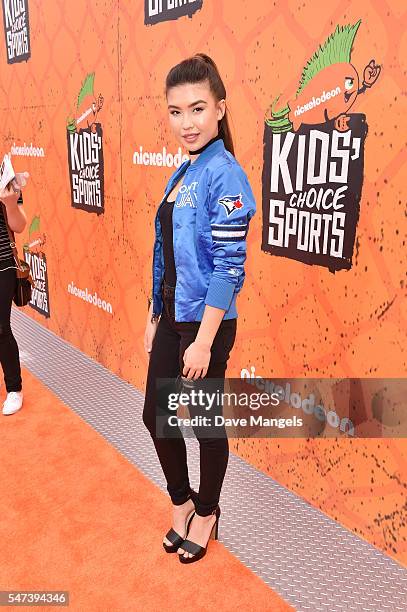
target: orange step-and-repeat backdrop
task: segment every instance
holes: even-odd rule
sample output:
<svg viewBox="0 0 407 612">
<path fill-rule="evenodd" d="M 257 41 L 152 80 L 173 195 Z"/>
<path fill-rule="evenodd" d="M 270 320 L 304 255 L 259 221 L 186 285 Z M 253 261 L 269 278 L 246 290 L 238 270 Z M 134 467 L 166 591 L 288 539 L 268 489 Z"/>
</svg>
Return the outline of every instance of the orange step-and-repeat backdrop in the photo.
<svg viewBox="0 0 407 612">
<path fill-rule="evenodd" d="M 147 298 L 150 293 L 154 214 L 166 181 L 185 155 L 169 132 L 164 92 L 165 76 L 172 65 L 200 50 L 216 60 L 226 85 L 237 157 L 247 173 L 259 206 L 249 232 L 246 283 L 238 302 L 240 328 L 228 371 L 229 376 L 256 375 L 286 377 L 403 377 L 406 371 L 405 336 L 405 205 L 402 176 L 406 155 L 403 148 L 406 108 L 403 104 L 403 74 L 406 69 L 405 7 L 403 1 L 319 2 L 288 2 L 213 0 L 78 1 L 2 0 L 4 37 L 0 48 L 1 126 L 1 154 L 11 151 L 17 171 L 29 170 L 31 181 L 24 194 L 29 223 L 19 242 L 37 283 L 30 309 L 32 317 L 142 390 L 148 365 L 143 346 Z M 319 440 L 231 439 L 231 447 L 235 452 L 400 561 L 407 561 L 404 476 L 406 463 L 400 439 Z"/>
</svg>

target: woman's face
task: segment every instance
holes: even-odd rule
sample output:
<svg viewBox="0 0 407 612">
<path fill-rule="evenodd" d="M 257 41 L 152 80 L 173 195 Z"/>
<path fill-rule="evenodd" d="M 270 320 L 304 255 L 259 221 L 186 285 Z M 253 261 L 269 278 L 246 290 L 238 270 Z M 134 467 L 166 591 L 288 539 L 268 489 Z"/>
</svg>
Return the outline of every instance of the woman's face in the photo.
<svg viewBox="0 0 407 612">
<path fill-rule="evenodd" d="M 170 88 L 167 93 L 167 97 L 170 125 L 177 140 L 190 151 L 198 150 L 218 134 L 218 122 L 225 114 L 225 100 L 216 101 L 209 87 L 209 81 L 204 81 L 200 83 L 187 83 Z"/>
</svg>

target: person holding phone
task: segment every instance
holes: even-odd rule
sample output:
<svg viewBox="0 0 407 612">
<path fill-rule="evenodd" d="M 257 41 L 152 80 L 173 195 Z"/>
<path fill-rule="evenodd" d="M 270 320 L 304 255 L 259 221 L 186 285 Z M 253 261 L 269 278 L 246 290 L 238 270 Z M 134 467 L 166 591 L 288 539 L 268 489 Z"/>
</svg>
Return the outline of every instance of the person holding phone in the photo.
<svg viewBox="0 0 407 612">
<path fill-rule="evenodd" d="M 167 489 L 173 505 L 173 524 L 163 541 L 164 550 L 170 553 L 178 552 L 180 563 L 193 563 L 205 555 L 209 538 L 217 536 L 220 512 L 219 499 L 228 461 L 229 451 L 227 436 L 217 437 L 195 431 L 200 447 L 200 487 L 197 493 L 192 490 L 189 482 L 185 442 L 179 429 L 176 437 L 157 435 L 157 378 L 176 379 L 182 376 L 193 384 L 204 378 L 224 380 L 229 355 L 235 341 L 237 325 L 236 298 L 242 287 L 245 275 L 246 239 L 250 220 L 255 212 L 255 200 L 245 172 L 235 158 L 226 105 L 226 90 L 216 65 L 209 56 L 199 53 L 173 67 L 166 78 L 166 95 L 170 125 L 177 140 L 188 149 L 190 156 L 173 174 L 167 185 L 155 219 L 155 239 L 153 259 L 153 290 L 143 343 L 149 356 L 143 420 L 151 435 L 167 482 Z"/>
<path fill-rule="evenodd" d="M 7 394 L 3 407 L 3 415 L 12 415 L 22 408 L 23 403 L 22 380 L 18 346 L 12 331 L 10 323 L 12 302 L 16 287 L 17 278 L 16 274 L 17 266 L 13 254 L 7 229 L 7 223 L 12 232 L 21 233 L 25 228 L 27 221 L 23 206 L 23 201 L 21 193 L 21 189 L 26 183 L 29 173 L 17 174 L 13 181 L 6 187 L 0 190 L 0 361 L 3 371 Z"/>
</svg>

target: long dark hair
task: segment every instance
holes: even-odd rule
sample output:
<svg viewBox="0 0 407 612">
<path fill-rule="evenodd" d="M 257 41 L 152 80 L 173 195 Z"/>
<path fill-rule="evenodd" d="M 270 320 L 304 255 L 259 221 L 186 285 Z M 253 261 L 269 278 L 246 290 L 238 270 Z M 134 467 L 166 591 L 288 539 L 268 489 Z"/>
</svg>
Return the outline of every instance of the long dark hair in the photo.
<svg viewBox="0 0 407 612">
<path fill-rule="evenodd" d="M 169 89 L 175 86 L 187 83 L 198 83 L 208 80 L 210 89 L 215 99 L 219 101 L 226 98 L 226 90 L 215 62 L 208 56 L 202 53 L 198 53 L 190 58 L 184 60 L 172 68 L 166 77 L 165 92 L 167 95 Z M 229 110 L 226 108 L 224 116 L 219 122 L 219 135 L 223 139 L 225 148 L 234 156 L 234 147 L 229 122 Z"/>
</svg>

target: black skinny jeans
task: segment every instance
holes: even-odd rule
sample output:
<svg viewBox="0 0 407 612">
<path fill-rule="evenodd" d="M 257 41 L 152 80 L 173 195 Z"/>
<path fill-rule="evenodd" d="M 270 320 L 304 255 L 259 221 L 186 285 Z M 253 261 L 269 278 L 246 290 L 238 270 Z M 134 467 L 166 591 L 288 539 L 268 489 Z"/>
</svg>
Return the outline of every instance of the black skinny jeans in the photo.
<svg viewBox="0 0 407 612">
<path fill-rule="evenodd" d="M 12 301 L 16 285 L 16 270 L 11 268 L 0 272 L 0 361 L 4 374 L 4 378 L 7 392 L 19 392 L 22 388 L 21 370 L 20 366 L 18 346 L 11 329 L 10 321 Z"/>
<path fill-rule="evenodd" d="M 178 425 L 170 428 L 178 437 L 160 437 L 156 435 L 157 393 L 156 381 L 160 378 L 174 380 L 181 374 L 184 366 L 183 359 L 184 350 L 195 340 L 201 322 L 175 322 L 174 298 L 166 296 L 164 300 L 163 310 L 152 345 L 147 378 L 143 416 L 143 421 L 150 433 L 167 482 L 167 490 L 174 505 L 181 505 L 187 501 L 191 489 L 189 481 L 187 462 L 186 446 Z M 225 430 L 223 437 L 204 437 L 206 428 L 193 427 L 200 446 L 200 484 L 198 497 L 195 501 L 196 513 L 202 516 L 209 516 L 217 507 L 229 457 L 229 446 Z M 236 319 L 222 320 L 211 348 L 211 358 L 205 379 L 211 378 L 219 380 L 223 387 L 228 358 L 235 340 L 237 323 Z M 222 409 L 220 405 L 216 414 L 221 414 Z M 189 407 L 191 417 L 194 415 Z"/>
</svg>

